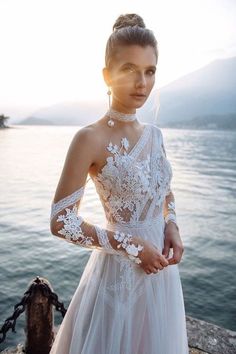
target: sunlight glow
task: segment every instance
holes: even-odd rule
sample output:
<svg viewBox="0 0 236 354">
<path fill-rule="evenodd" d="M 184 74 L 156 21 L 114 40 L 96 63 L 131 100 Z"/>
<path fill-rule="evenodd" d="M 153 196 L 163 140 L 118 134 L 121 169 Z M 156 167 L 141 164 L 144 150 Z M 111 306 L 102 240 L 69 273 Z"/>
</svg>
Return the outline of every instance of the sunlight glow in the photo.
<svg viewBox="0 0 236 354">
<path fill-rule="evenodd" d="M 142 16 L 147 27 L 153 30 L 159 45 L 159 58 L 156 75 L 156 87 L 160 87 L 189 72 L 193 71 L 215 59 L 228 57 L 236 54 L 236 45 L 234 19 L 235 15 L 236 3 L 230 0 L 218 1 L 205 0 L 199 1 L 187 0 L 172 1 L 168 0 L 148 1 L 121 1 L 112 3 L 107 0 L 97 2 L 87 1 L 82 3 L 74 0 L 43 0 L 39 1 L 25 0 L 0 0 L 0 37 L 2 52 L 0 62 L 0 106 L 23 105 L 39 106 L 55 104 L 61 101 L 88 100 L 98 100 L 104 98 L 107 90 L 102 75 L 106 42 L 111 32 L 114 21 L 121 13 L 136 12 Z"/>
</svg>

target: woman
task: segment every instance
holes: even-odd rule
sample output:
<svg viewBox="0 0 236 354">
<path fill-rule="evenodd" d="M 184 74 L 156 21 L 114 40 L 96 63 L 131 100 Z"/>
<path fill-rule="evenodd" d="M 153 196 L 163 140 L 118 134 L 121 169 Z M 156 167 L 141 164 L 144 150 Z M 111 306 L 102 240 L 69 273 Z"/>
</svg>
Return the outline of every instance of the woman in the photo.
<svg viewBox="0 0 236 354">
<path fill-rule="evenodd" d="M 50 354 L 187 354 L 188 350 L 183 295 L 178 268 L 183 252 L 183 247 L 176 219 L 174 196 L 170 187 L 172 172 L 171 166 L 166 157 L 161 129 L 152 124 L 140 124 L 135 113 L 146 101 L 154 85 L 156 67 L 158 56 L 157 43 L 152 31 L 146 29 L 142 18 L 135 14 L 120 15 L 113 27 L 113 32 L 107 41 L 105 64 L 103 71 L 104 80 L 109 88 L 108 95 L 112 97 L 112 102 L 104 117 L 89 125 L 82 128 L 75 134 L 68 151 L 64 166 L 52 204 L 51 217 L 51 231 L 54 235 L 81 246 L 93 249 L 78 286 L 57 334 Z M 106 214 L 106 229 L 86 222 L 78 212 L 79 206 L 83 196 L 88 173 L 94 183 Z M 173 255 L 168 255 L 173 247 Z"/>
</svg>

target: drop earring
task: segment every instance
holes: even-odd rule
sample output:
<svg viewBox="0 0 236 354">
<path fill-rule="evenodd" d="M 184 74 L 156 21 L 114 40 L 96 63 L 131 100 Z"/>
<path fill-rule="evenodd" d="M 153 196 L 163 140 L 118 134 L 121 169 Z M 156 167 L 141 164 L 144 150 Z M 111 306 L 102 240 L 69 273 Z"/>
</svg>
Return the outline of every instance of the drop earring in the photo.
<svg viewBox="0 0 236 354">
<path fill-rule="evenodd" d="M 107 92 L 109 101 L 109 110 L 111 106 L 111 89 L 109 88 Z"/>
<path fill-rule="evenodd" d="M 111 108 L 111 89 L 109 88 L 107 92 L 109 101 L 109 111 Z M 107 126 L 113 127 L 114 125 L 114 121 L 110 118 L 107 123 L 109 125 Z"/>
<path fill-rule="evenodd" d="M 109 119 L 107 122 L 107 123 L 109 127 L 113 127 L 115 123 L 114 119 L 115 120 L 124 121 L 132 121 L 137 120 L 137 118 L 136 113 L 124 113 L 116 110 L 111 107 L 111 89 L 109 88 L 107 92 L 107 93 L 109 97 L 109 108 L 107 112 L 106 111 L 106 116 L 110 117 L 109 118 Z"/>
</svg>

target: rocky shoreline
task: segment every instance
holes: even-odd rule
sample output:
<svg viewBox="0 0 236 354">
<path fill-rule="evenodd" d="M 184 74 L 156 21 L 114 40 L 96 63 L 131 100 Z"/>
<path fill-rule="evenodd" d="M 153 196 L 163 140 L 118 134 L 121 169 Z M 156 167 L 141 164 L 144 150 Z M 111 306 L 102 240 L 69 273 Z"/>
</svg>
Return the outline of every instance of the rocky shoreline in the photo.
<svg viewBox="0 0 236 354">
<path fill-rule="evenodd" d="M 189 354 L 236 354 L 236 332 L 224 328 L 205 321 L 194 318 L 190 316 L 186 316 L 189 348 Z M 24 354 L 23 344 L 18 344 L 17 348 L 8 348 L 0 352 L 0 354 Z M 55 332 L 59 329 L 55 328 Z"/>
</svg>

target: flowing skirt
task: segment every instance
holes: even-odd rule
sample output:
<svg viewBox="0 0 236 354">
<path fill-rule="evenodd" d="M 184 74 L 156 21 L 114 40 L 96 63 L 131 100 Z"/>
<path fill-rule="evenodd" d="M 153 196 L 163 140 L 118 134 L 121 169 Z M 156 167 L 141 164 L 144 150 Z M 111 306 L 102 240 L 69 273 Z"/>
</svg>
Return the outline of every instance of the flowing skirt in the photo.
<svg viewBox="0 0 236 354">
<path fill-rule="evenodd" d="M 61 324 L 49 354 L 189 354 L 188 347 L 184 302 L 178 264 L 168 266 L 155 274 L 146 274 L 142 268 L 126 257 L 94 249 L 91 254 L 69 306 L 66 314 Z M 162 215 L 152 221 L 143 221 L 134 226 L 117 224 L 106 224 L 106 228 L 110 230 L 118 230 L 131 233 L 149 240 L 157 246 L 161 253 L 164 246 L 164 220 Z"/>
</svg>

